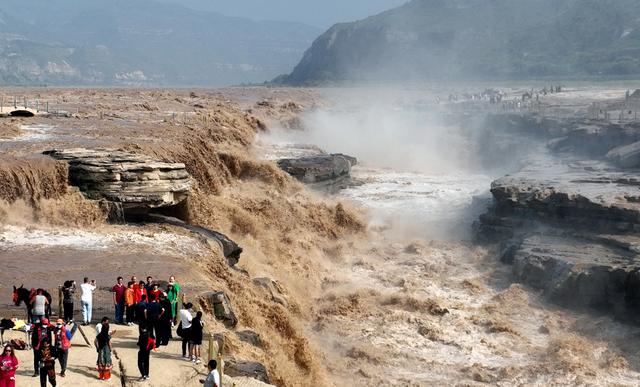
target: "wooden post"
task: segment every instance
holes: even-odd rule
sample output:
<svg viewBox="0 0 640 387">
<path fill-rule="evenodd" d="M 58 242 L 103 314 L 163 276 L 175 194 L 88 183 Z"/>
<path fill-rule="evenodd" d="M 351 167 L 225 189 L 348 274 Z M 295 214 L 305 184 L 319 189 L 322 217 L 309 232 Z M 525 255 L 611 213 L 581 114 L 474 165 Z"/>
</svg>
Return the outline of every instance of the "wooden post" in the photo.
<svg viewBox="0 0 640 387">
<path fill-rule="evenodd" d="M 75 324 L 77 324 L 78 329 L 80 332 L 85 342 L 88 346 L 90 346 L 92 345 L 89 341 L 81 325 L 79 325 L 76 321 Z"/>
<path fill-rule="evenodd" d="M 223 335 L 221 340 L 218 344 L 218 353 L 216 359 L 217 363 L 217 367 L 218 373 L 220 377 L 220 387 L 222 387 L 223 381 L 223 357 L 224 339 L 224 335 Z"/>
<path fill-rule="evenodd" d="M 208 341 L 208 361 L 217 357 L 218 348 L 217 347 L 217 343 L 215 339 L 213 334 L 209 334 Z"/>
</svg>

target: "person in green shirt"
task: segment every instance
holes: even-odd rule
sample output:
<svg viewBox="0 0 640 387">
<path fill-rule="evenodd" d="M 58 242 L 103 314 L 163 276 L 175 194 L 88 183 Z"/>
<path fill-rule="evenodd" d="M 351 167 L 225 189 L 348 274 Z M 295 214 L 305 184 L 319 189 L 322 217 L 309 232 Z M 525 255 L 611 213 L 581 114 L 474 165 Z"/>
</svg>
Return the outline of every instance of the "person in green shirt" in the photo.
<svg viewBox="0 0 640 387">
<path fill-rule="evenodd" d="M 179 284 L 175 280 L 175 276 L 171 275 L 169 281 L 167 293 L 167 297 L 171 304 L 171 310 L 172 326 L 174 326 L 176 321 L 177 311 L 178 296 L 181 288 Z"/>
</svg>

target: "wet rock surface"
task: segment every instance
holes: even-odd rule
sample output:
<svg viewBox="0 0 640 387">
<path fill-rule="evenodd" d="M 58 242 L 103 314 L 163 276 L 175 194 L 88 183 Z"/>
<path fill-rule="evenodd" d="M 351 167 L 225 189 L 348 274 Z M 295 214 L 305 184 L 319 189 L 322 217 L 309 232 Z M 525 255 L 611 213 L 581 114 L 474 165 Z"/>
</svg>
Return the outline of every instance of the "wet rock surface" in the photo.
<svg viewBox="0 0 640 387">
<path fill-rule="evenodd" d="M 222 252 L 230 266 L 234 266 L 239 262 L 241 253 L 244 251 L 239 245 L 224 234 L 210 229 L 195 225 L 189 224 L 182 220 L 177 218 L 158 214 L 147 214 L 145 219 L 155 222 L 169 224 L 187 229 L 199 235 L 206 240 L 204 241 L 216 243 L 221 248 Z"/>
<path fill-rule="evenodd" d="M 493 181 L 491 188 L 493 202 L 488 211 L 476 223 L 477 236 L 484 241 L 501 243 L 502 260 L 513 265 L 513 275 L 516 280 L 542 290 L 548 299 L 561 305 L 602 310 L 623 318 L 634 318 L 640 310 L 639 250 L 640 242 L 640 176 L 634 167 L 639 159 L 637 141 L 640 129 L 634 126 L 582 121 L 574 119 L 544 123 L 530 118 L 520 120 L 519 132 L 530 130 L 544 134 L 540 139 L 547 142 L 547 151 L 524 160 L 521 170 Z M 503 129 L 519 124 L 511 117 Z"/>
<path fill-rule="evenodd" d="M 229 359 L 225 361 L 225 374 L 234 377 L 248 377 L 256 379 L 261 381 L 265 383 L 270 383 L 267 371 L 264 365 L 260 363 L 256 362 L 238 360 L 234 359 Z"/>
<path fill-rule="evenodd" d="M 121 204 L 123 209 L 137 209 L 144 210 L 177 205 L 188 197 L 191 186 L 191 179 L 183 163 L 169 163 L 158 161 L 146 156 L 117 150 L 76 148 L 74 149 L 56 149 L 44 152 L 45 155 L 68 162 L 69 166 L 69 180 L 71 184 L 76 186 L 90 199 L 98 200 L 104 199 L 110 202 Z"/>
<path fill-rule="evenodd" d="M 353 157 L 341 154 L 329 154 L 325 155 L 319 155 L 296 158 L 278 159 L 278 166 L 283 170 L 298 180 L 315 188 L 338 188 L 349 183 L 351 176 L 351 167 L 357 164 L 357 159 Z"/>
<path fill-rule="evenodd" d="M 223 292 L 207 292 L 200 297 L 203 308 L 214 315 L 216 319 L 222 321 L 227 327 L 236 327 L 238 320 L 232 307 L 229 297 Z"/>
</svg>

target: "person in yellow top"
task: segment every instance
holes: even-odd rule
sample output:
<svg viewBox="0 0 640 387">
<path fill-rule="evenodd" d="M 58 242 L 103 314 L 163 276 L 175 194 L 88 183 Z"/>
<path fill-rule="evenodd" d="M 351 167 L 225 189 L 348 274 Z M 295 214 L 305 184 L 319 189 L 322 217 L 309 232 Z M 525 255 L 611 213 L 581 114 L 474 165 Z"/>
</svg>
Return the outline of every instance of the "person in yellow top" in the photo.
<svg viewBox="0 0 640 387">
<path fill-rule="evenodd" d="M 127 325 L 131 326 L 134 325 L 134 319 L 135 299 L 135 295 L 133 287 L 134 283 L 131 281 L 127 283 L 127 288 L 124 293 L 124 302 L 126 315 L 126 319 Z"/>
</svg>

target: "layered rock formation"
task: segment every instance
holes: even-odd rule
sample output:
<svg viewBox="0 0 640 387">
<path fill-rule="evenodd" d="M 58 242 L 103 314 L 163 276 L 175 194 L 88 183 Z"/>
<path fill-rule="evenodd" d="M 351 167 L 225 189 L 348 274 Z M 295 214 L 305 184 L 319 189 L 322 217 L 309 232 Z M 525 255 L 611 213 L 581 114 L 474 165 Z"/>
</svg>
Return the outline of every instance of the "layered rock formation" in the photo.
<svg viewBox="0 0 640 387">
<path fill-rule="evenodd" d="M 146 210 L 177 205 L 188 197 L 191 186 L 191 179 L 183 163 L 170 163 L 158 161 L 146 156 L 115 150 L 97 150 L 77 148 L 78 149 L 51 150 L 43 153 L 56 159 L 67 161 L 69 165 L 69 180 L 71 184 L 77 186 L 87 198 L 97 200 L 103 199 L 109 202 L 117 203 L 127 210 Z"/>
<path fill-rule="evenodd" d="M 316 188 L 333 190 L 341 188 L 347 184 L 350 180 L 351 167 L 357 164 L 357 159 L 353 157 L 341 154 L 328 154 L 303 157 L 292 159 L 282 159 L 278 161 L 278 166 L 283 170 L 302 182 Z"/>
<path fill-rule="evenodd" d="M 626 318 L 635 317 L 640 311 L 640 238 L 637 234 L 640 230 L 640 180 L 636 170 L 621 167 L 634 165 L 635 142 L 640 133 L 633 125 L 619 125 L 571 119 L 551 121 L 546 125 L 529 117 L 520 121 L 505 117 L 503 129 L 508 130 L 511 125 L 516 125 L 518 131 L 541 134 L 541 140 L 548 140 L 549 152 L 529 157 L 519 171 L 496 180 L 492 184 L 493 204 L 476 224 L 478 236 L 482 241 L 500 243 L 502 260 L 513 265 L 513 273 L 516 280 L 543 290 L 550 300 L 568 306 L 596 308 Z M 618 161 L 614 165 L 606 159 Z"/>
</svg>

